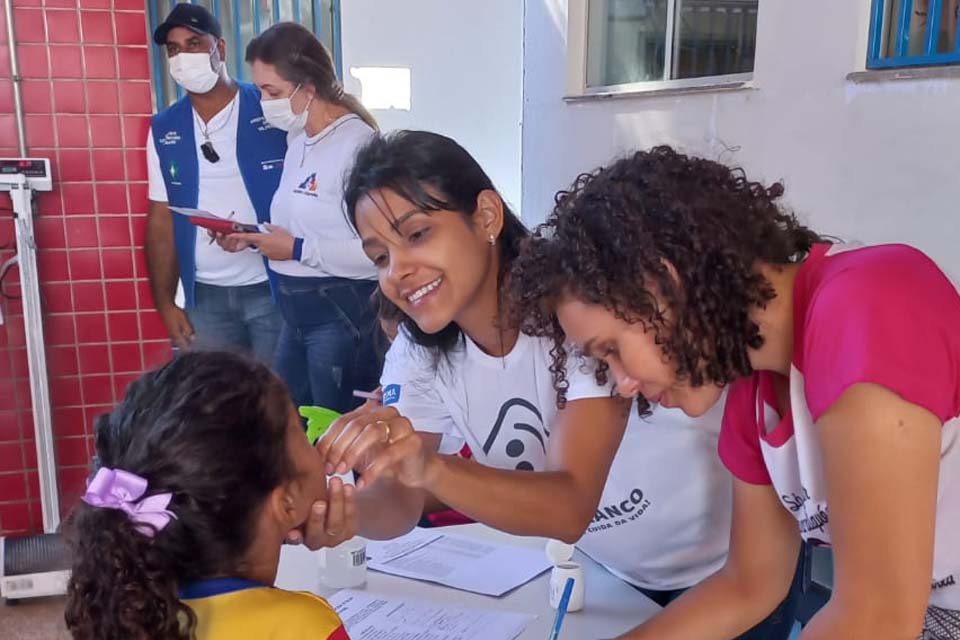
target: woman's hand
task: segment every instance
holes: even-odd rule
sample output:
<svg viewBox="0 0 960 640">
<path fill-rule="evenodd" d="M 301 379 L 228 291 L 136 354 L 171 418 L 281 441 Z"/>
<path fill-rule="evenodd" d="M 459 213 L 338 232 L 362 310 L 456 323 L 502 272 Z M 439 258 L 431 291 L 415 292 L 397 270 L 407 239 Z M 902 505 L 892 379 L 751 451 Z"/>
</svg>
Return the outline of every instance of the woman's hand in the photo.
<svg viewBox="0 0 960 640">
<path fill-rule="evenodd" d="M 355 488 L 350 485 L 345 485 L 340 478 L 333 477 L 329 482 L 327 500 L 314 502 L 308 520 L 299 527 L 289 532 L 285 541 L 289 544 L 304 544 L 311 550 L 333 547 L 357 535 L 359 527 L 358 515 L 355 496 Z"/>
<path fill-rule="evenodd" d="M 272 260 L 289 260 L 293 258 L 294 242 L 294 236 L 282 227 L 270 224 L 264 224 L 267 231 L 258 233 L 240 233 L 230 234 L 230 238 L 256 247 L 263 256 Z"/>
<path fill-rule="evenodd" d="M 368 404 L 342 417 L 334 423 L 317 445 L 321 455 L 326 461 L 328 474 L 345 472 L 351 468 L 363 474 L 357 483 L 358 490 L 373 484 L 381 477 L 389 477 L 409 488 L 424 488 L 429 486 L 436 473 L 438 454 L 412 426 L 408 419 L 401 417 L 394 407 L 372 407 Z"/>
</svg>

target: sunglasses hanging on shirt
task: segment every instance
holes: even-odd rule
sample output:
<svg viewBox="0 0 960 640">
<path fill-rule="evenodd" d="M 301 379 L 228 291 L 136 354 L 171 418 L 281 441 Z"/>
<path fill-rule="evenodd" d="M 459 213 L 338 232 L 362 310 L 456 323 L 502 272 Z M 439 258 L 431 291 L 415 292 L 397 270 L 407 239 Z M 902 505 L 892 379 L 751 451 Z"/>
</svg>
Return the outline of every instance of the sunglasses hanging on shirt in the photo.
<svg viewBox="0 0 960 640">
<path fill-rule="evenodd" d="M 220 157 L 213 145 L 211 139 L 211 135 L 217 132 L 228 124 L 230 121 L 237 99 L 235 96 L 230 105 L 230 108 L 223 123 L 218 127 L 212 131 L 208 129 L 206 123 L 202 122 L 194 110 L 194 115 L 203 137 L 204 141 L 200 146 L 201 153 L 208 162 L 215 163 L 219 161 Z"/>
</svg>

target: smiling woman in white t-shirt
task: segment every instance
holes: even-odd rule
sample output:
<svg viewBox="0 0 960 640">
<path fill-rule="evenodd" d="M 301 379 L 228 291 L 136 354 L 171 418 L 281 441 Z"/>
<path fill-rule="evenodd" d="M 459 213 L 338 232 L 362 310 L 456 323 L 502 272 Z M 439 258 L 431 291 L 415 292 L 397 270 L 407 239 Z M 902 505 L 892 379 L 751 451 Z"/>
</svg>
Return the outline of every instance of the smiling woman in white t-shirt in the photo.
<svg viewBox="0 0 960 640">
<path fill-rule="evenodd" d="M 629 404 L 612 396 L 610 388 L 595 378 L 593 361 L 572 358 L 563 365 L 566 375 L 565 401 L 559 407 L 551 363 L 551 343 L 519 331 L 504 308 L 504 278 L 528 234 L 475 160 L 453 140 L 436 134 L 415 131 L 374 138 L 359 151 L 345 191 L 347 209 L 378 276 L 382 294 L 402 312 L 401 329 L 388 354 L 382 378 L 383 408 L 358 411 L 335 424 L 319 446 L 331 472 L 357 468 L 364 474 L 358 482 L 359 526 L 362 534 L 380 539 L 407 532 L 419 519 L 425 491 L 472 519 L 515 534 L 544 536 L 577 543 L 616 574 L 664 603 L 719 569 L 727 554 L 730 510 L 730 478 L 715 456 L 721 409 L 697 421 L 665 410 L 654 412 L 649 421 L 635 420 L 624 437 Z M 793 599 L 749 638 L 786 638 L 792 623 Z M 468 443 L 474 459 L 452 456 Z"/>
</svg>

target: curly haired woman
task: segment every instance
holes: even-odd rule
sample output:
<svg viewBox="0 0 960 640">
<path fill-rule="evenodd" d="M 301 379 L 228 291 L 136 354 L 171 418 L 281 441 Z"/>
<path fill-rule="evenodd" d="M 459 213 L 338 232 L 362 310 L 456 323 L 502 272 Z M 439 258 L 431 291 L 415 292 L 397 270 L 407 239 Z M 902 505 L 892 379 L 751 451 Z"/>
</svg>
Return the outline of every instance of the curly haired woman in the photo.
<svg viewBox="0 0 960 640">
<path fill-rule="evenodd" d="M 660 147 L 619 160 L 592 174 L 580 176 L 570 191 L 559 194 L 554 212 L 525 247 L 513 267 L 514 292 L 524 331 L 553 339 L 557 364 L 564 362 L 567 343 L 605 362 L 598 375 L 611 375 L 621 395 L 637 397 L 642 406 L 678 407 L 692 417 L 707 411 L 729 385 L 719 445 L 720 458 L 735 477 L 730 555 L 724 568 L 625 638 L 725 639 L 743 631 L 788 590 L 800 539 L 833 546 L 835 569 L 833 597 L 804 630 L 803 639 L 960 639 L 960 294 L 929 257 L 905 245 L 863 247 L 834 244 L 804 226 L 778 203 L 784 187 L 749 181 L 741 170 Z M 563 389 L 562 366 L 554 366 L 556 388 Z"/>
</svg>

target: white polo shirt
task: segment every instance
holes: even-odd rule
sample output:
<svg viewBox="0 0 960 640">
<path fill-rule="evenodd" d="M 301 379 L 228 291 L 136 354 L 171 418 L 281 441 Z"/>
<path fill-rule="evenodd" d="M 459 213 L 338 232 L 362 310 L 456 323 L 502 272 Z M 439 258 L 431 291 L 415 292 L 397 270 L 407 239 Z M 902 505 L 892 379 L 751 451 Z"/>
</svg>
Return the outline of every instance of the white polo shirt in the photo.
<svg viewBox="0 0 960 640">
<path fill-rule="evenodd" d="M 239 92 L 222 110 L 213 116 L 205 126 L 220 161 L 212 163 L 203 156 L 200 147 L 205 141 L 197 112 L 192 110 L 199 171 L 199 187 L 197 208 L 225 217 L 233 213 L 232 218 L 242 223 L 257 224 L 256 213 L 245 186 L 237 160 L 237 132 L 239 117 Z M 206 230 L 198 227 L 196 242 L 196 282 L 221 286 L 244 286 L 266 281 L 267 277 L 264 262 L 259 254 L 248 251 L 230 253 L 211 242 Z M 151 129 L 147 137 L 148 199 L 157 202 L 169 202 L 159 157 L 156 150 Z"/>
</svg>

